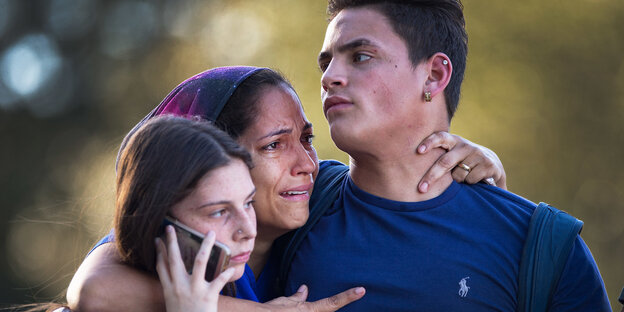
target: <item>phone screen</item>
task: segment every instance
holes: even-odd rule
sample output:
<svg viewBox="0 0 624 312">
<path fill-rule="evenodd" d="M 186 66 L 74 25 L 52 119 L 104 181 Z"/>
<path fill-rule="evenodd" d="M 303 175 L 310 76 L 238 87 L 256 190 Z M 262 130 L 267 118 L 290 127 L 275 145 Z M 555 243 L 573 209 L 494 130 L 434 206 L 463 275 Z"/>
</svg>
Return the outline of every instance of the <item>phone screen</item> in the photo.
<svg viewBox="0 0 624 312">
<path fill-rule="evenodd" d="M 172 225 L 176 232 L 180 253 L 186 269 L 189 274 L 191 275 L 194 262 L 204 237 L 204 235 L 196 231 L 174 219 L 168 216 L 167 215 L 163 221 L 163 237 L 164 235 L 164 227 L 168 225 Z M 228 247 L 219 242 L 215 241 L 209 256 L 206 270 L 205 279 L 210 282 L 224 270 L 229 263 L 230 252 Z"/>
</svg>

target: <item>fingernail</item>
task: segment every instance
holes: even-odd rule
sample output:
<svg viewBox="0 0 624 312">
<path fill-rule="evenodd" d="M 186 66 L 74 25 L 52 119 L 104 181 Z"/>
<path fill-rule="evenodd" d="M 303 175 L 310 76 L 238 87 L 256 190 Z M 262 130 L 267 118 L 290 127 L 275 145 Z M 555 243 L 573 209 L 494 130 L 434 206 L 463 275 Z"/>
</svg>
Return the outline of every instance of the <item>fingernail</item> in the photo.
<svg viewBox="0 0 624 312">
<path fill-rule="evenodd" d="M 303 293 L 306 289 L 307 288 L 306 285 L 301 285 L 298 290 L 297 292 L 299 293 Z"/>
<path fill-rule="evenodd" d="M 214 237 L 216 235 L 214 231 L 210 230 L 209 232 L 208 230 L 207 237 Z"/>
<path fill-rule="evenodd" d="M 358 295 L 364 294 L 365 290 L 364 287 L 358 287 L 355 289 L 355 293 Z"/>
<path fill-rule="evenodd" d="M 428 191 L 428 188 L 429 186 L 427 182 L 422 182 L 419 188 L 419 190 L 423 193 L 424 193 Z"/>
<path fill-rule="evenodd" d="M 426 149 L 426 146 L 424 145 L 420 145 L 418 148 L 418 152 L 420 153 L 424 153 Z"/>
<path fill-rule="evenodd" d="M 172 233 L 174 231 L 173 226 L 169 225 L 168 225 L 166 229 L 169 233 Z"/>
</svg>

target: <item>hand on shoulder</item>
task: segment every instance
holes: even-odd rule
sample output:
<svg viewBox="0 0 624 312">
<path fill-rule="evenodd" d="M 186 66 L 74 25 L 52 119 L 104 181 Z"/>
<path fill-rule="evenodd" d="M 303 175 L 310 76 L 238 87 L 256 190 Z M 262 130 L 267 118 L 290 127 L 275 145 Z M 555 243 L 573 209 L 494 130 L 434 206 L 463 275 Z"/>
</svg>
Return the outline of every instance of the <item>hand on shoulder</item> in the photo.
<svg viewBox="0 0 624 312">
<path fill-rule="evenodd" d="M 365 289 L 362 287 L 355 287 L 330 297 L 329 297 L 312 302 L 306 302 L 308 294 L 308 286 L 302 285 L 294 295 L 287 297 L 280 297 L 265 303 L 267 305 L 272 307 L 271 310 L 288 311 L 304 311 L 327 312 L 335 311 L 361 298 L 365 295 Z"/>
<path fill-rule="evenodd" d="M 494 185 L 506 190 L 506 176 L 503 165 L 497 155 L 491 150 L 461 137 L 442 131 L 431 135 L 421 142 L 417 149 L 417 153 L 424 154 L 435 148 L 442 148 L 446 151 L 432 166 L 425 174 L 418 185 L 418 190 L 422 193 L 428 192 L 428 186 L 449 172 L 451 172 L 454 180 L 461 183 L 475 184 L 482 181 L 491 185 Z"/>
</svg>

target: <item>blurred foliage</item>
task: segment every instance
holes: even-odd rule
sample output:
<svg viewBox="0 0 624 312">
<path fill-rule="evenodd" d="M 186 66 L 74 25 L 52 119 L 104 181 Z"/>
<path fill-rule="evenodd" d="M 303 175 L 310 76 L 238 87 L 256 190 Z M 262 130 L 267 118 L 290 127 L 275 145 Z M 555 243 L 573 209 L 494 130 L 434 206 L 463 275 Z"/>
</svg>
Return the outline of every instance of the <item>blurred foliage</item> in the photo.
<svg viewBox="0 0 624 312">
<path fill-rule="evenodd" d="M 323 39 L 326 22 L 324 1 L 299 1 L 277 0 L 240 1 L 160 0 L 156 1 L 50 0 L 0 0 L 0 190 L 0 221 L 0 304 L 42 301 L 62 294 L 72 275 L 91 245 L 110 228 L 114 199 L 114 164 L 117 148 L 126 132 L 159 102 L 175 85 L 193 74 L 215 66 L 247 64 L 277 68 L 290 78 L 300 95 L 317 136 L 315 144 L 321 158 L 349 161 L 331 142 L 319 102 L 319 74 L 315 60 Z M 624 157 L 624 56 L 624 2 L 617 0 L 529 0 L 520 2 L 474 0 L 464 1 L 469 37 L 469 59 L 460 107 L 451 131 L 495 150 L 505 165 L 510 190 L 535 201 L 546 201 L 586 221 L 583 236 L 598 263 L 614 308 L 624 280 L 624 172 L 621 161 Z M 35 68 L 37 57 L 50 59 Z M 31 58 L 21 58 L 25 52 L 31 51 Z"/>
</svg>

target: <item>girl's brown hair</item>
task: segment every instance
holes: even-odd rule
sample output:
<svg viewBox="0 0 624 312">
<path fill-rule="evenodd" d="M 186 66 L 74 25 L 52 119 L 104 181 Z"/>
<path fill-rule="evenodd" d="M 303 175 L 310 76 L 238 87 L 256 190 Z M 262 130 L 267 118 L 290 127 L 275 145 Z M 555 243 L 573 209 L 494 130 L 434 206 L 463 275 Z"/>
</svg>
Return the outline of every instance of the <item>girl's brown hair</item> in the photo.
<svg viewBox="0 0 624 312">
<path fill-rule="evenodd" d="M 194 120 L 170 116 L 155 117 L 143 125 L 130 137 L 120 156 L 117 171 L 117 180 L 115 224 L 115 242 L 123 262 L 140 269 L 155 274 L 155 247 L 154 240 L 158 236 L 162 221 L 170 208 L 190 194 L 194 189 L 200 179 L 212 170 L 226 165 L 233 159 L 239 159 L 245 162 L 250 169 L 252 165 L 250 155 L 230 137 L 206 121 Z"/>
</svg>

